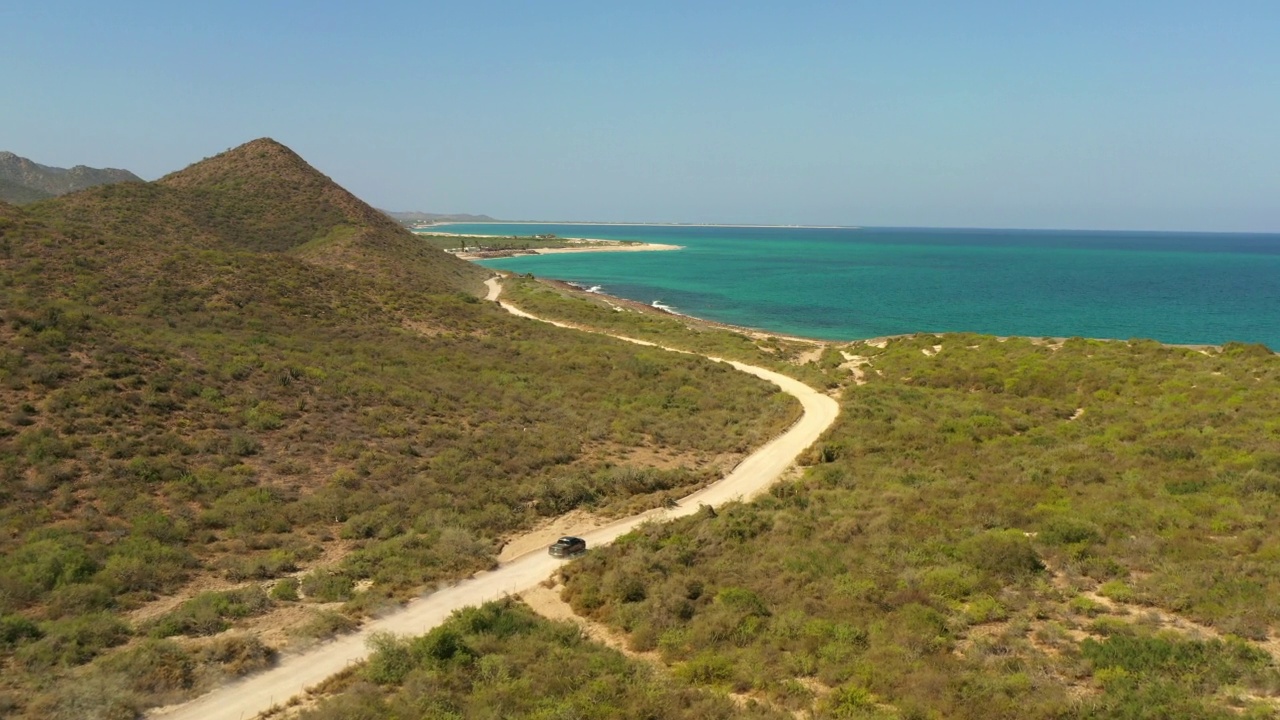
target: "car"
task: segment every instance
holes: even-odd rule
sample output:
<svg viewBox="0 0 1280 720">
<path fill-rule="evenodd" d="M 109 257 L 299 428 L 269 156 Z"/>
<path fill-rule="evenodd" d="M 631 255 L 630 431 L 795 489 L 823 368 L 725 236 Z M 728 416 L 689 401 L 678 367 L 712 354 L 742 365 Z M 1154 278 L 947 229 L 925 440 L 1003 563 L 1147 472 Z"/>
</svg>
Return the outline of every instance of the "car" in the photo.
<svg viewBox="0 0 1280 720">
<path fill-rule="evenodd" d="M 551 556 L 558 557 L 575 557 L 586 553 L 586 541 L 582 538 L 570 536 L 560 538 L 556 543 L 549 546 L 548 551 Z"/>
</svg>

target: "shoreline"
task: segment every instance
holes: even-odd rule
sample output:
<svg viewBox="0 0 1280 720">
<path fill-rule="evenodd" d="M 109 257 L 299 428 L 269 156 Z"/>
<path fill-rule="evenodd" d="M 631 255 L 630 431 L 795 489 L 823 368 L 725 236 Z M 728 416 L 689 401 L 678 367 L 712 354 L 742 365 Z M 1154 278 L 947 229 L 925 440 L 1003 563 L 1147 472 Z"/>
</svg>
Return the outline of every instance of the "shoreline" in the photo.
<svg viewBox="0 0 1280 720">
<path fill-rule="evenodd" d="M 591 297 L 602 298 L 612 304 L 638 312 L 655 314 L 670 318 L 676 318 L 710 327 L 739 333 L 760 339 L 767 337 L 822 346 L 840 343 L 860 341 L 827 340 L 769 331 L 764 329 L 721 322 L 667 309 L 663 306 L 659 306 L 581 287 L 574 282 L 551 278 L 540 277 L 537 281 Z"/>
<path fill-rule="evenodd" d="M 540 225 L 561 226 L 570 225 L 616 227 L 666 227 L 689 228 L 779 228 L 802 229 L 842 229 L 853 230 L 862 229 L 864 226 L 818 225 L 737 224 L 703 223 L 624 222 L 605 222 L 571 221 L 560 222 L 548 221 L 449 221 L 421 228 L 422 229 L 452 225 Z"/>
<path fill-rule="evenodd" d="M 572 282 L 554 278 L 539 277 L 538 281 L 590 297 L 602 298 L 609 302 L 634 311 L 656 314 L 671 318 L 679 319 L 710 327 L 739 333 L 760 339 L 768 337 L 825 347 L 847 345 L 857 343 L 877 344 L 896 339 L 927 335 L 943 338 L 962 334 L 981 335 L 994 338 L 999 342 L 1005 342 L 1011 339 L 1023 339 L 1038 345 L 1058 345 L 1076 337 L 1088 341 L 1127 343 L 1135 340 L 1156 342 L 1163 347 L 1176 348 L 1201 352 L 1222 350 L 1223 344 L 1199 344 L 1169 343 L 1147 338 L 1099 338 L 1079 336 L 1039 336 L 995 335 L 970 331 L 925 331 L 840 340 L 816 338 L 771 331 L 762 328 L 738 325 L 707 319 L 681 312 L 672 311 L 636 300 L 621 297 L 604 292 L 586 289 Z M 494 271 L 506 275 L 509 271 Z"/>
<path fill-rule="evenodd" d="M 475 260 L 537 255 L 596 252 L 644 252 L 681 250 L 685 246 L 659 243 L 648 243 L 585 238 L 559 238 L 571 245 L 566 247 L 558 247 L 496 250 L 486 251 L 446 251 L 460 259 L 471 261 Z M 438 233 L 438 235 L 453 237 L 499 238 L 502 236 L 476 235 L 467 235 Z M 576 243 L 594 243 L 589 245 L 583 244 L 575 246 Z"/>
</svg>

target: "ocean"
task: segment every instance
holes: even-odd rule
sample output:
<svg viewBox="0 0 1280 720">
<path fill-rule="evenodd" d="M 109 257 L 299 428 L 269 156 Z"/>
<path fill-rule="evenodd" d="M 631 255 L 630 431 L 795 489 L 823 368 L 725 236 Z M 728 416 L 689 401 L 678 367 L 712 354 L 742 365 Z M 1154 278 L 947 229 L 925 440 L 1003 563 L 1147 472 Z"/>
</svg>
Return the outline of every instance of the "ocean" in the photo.
<svg viewBox="0 0 1280 720">
<path fill-rule="evenodd" d="M 602 292 L 647 303 L 657 302 L 691 316 L 779 333 L 834 340 L 848 340 L 918 332 L 967 332 L 1038 337 L 1144 338 L 1177 344 L 1261 343 L 1280 350 L 1280 234 L 1252 234 L 877 228 L 825 228 L 501 223 L 441 226 L 443 232 L 502 235 L 556 234 L 560 236 L 643 241 L 681 245 L 685 249 L 667 252 L 555 254 L 481 261 L 484 266 L 600 287 Z"/>
</svg>

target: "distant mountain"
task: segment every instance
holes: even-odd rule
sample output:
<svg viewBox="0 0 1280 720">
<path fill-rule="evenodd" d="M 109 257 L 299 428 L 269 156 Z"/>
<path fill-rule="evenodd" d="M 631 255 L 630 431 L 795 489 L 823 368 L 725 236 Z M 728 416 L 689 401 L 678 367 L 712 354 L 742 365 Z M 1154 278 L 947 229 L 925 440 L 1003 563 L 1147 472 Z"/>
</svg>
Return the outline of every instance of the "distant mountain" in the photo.
<svg viewBox="0 0 1280 720">
<path fill-rule="evenodd" d="M 19 205 L 53 197 L 52 194 L 6 179 L 0 178 L 0 200 Z"/>
<path fill-rule="evenodd" d="M 401 212 L 382 210 L 388 216 L 402 223 L 409 222 L 496 222 L 494 218 L 486 215 L 464 214 L 443 214 L 412 211 Z"/>
<path fill-rule="evenodd" d="M 96 186 L 124 182 L 142 182 L 141 178 L 127 170 L 106 168 L 98 169 L 80 165 L 68 169 L 46 166 L 9 152 L 0 152 L 0 198 L 15 204 L 23 204 Z"/>
</svg>

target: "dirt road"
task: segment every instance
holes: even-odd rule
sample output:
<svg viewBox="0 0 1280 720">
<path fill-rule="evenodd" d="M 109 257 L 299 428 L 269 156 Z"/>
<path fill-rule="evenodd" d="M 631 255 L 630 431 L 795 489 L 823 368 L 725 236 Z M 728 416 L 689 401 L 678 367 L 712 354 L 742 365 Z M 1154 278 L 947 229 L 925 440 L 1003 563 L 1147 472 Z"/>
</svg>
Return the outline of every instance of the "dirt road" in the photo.
<svg viewBox="0 0 1280 720">
<path fill-rule="evenodd" d="M 450 587 L 419 598 L 391 614 L 369 622 L 357 632 L 282 659 L 276 667 L 220 688 L 185 704 L 155 710 L 148 717 L 166 720 L 247 720 L 276 704 L 283 704 L 307 688 L 367 656 L 366 640 L 374 633 L 421 634 L 442 623 L 456 609 L 520 593 L 548 578 L 562 561 L 539 549 Z M 734 499 L 750 499 L 768 488 L 835 419 L 838 413 L 837 401 L 795 380 L 762 368 L 731 361 L 732 366 L 771 382 L 800 401 L 805 414 L 785 432 L 747 457 L 726 477 L 679 501 L 677 505 L 632 516 L 582 534 L 591 548 L 606 544 L 647 521 L 659 521 L 693 514 L 703 505 L 717 506 Z M 496 280 L 490 280 L 487 299 L 497 302 L 501 289 Z M 499 303 L 510 312 L 523 317 L 533 317 L 505 303 Z M 655 344 L 623 338 L 646 346 Z"/>
</svg>

